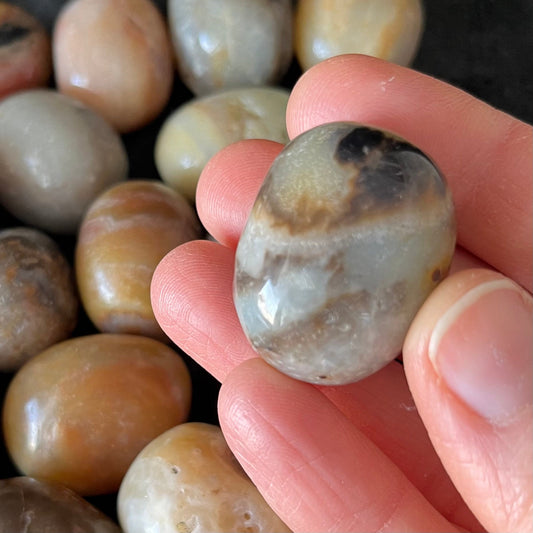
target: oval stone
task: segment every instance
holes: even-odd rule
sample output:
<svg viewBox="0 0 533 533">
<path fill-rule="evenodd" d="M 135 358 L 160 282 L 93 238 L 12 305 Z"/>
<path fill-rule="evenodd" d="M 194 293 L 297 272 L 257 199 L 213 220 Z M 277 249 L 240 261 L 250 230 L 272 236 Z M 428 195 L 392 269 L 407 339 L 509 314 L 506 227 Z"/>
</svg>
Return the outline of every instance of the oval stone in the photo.
<svg viewBox="0 0 533 533">
<path fill-rule="evenodd" d="M 259 193 L 237 248 L 234 287 L 234 301 L 243 329 L 254 347 L 269 363 L 292 377 L 317 384 L 342 384 L 356 381 L 378 370 L 399 354 L 408 328 L 421 304 L 448 271 L 455 245 L 455 225 L 452 198 L 444 179 L 430 159 L 415 147 L 393 134 L 354 123 L 330 123 L 307 131 L 289 143 L 274 162 Z"/>
<path fill-rule="evenodd" d="M 59 484 L 46 482 L 34 478 L 23 476 L 0 480 L 0 533 L 45 533 L 58 532 L 95 533 L 121 533 L 118 525 L 88 502 L 69 489 Z"/>
<path fill-rule="evenodd" d="M 125 533 L 142 533 L 150 530 L 153 524 L 158 524 L 158 531 L 169 533 L 217 532 L 223 533 L 244 532 L 283 533 L 290 531 L 269 506 L 243 470 L 229 449 L 219 427 L 203 423 L 185 423 L 169 430 L 158 437 L 142 450 L 130 467 L 120 487 L 117 506 L 120 523 Z"/>
<path fill-rule="evenodd" d="M 294 44 L 296 56 L 303 70 L 308 69 L 319 62 L 336 55 L 354 53 L 369 55 L 402 65 L 409 65 L 415 57 L 420 42 L 424 24 L 424 14 L 421 0 L 334 0 L 299 0 L 295 16 L 295 33 Z"/>
<path fill-rule="evenodd" d="M 193 202 L 195 198 L 196 187 L 200 174 L 208 160 L 220 150 L 232 143 L 245 139 L 258 138 L 270 140 L 284 144 L 289 141 L 286 129 L 285 116 L 289 93 L 286 89 L 267 87 L 250 87 L 223 91 L 210 95 L 194 99 L 181 106 L 167 118 L 158 135 L 155 148 L 155 160 L 159 173 L 165 182 Z"/>
<path fill-rule="evenodd" d="M 0 231 L 0 371 L 12 371 L 17 369 L 29 359 L 50 346 L 67 338 L 77 324 L 78 299 L 72 269 L 56 243 L 47 235 L 33 228 L 18 227 Z"/>
<path fill-rule="evenodd" d="M 91 204 L 80 227 L 75 255 L 76 277 L 82 303 L 90 319 L 100 331 L 112 333 L 128 333 L 146 335 L 163 341 L 167 340 L 153 313 L 150 297 L 150 284 L 154 270 L 163 257 L 174 248 L 183 243 L 201 237 L 201 227 L 193 209 L 181 195 L 158 181 L 142 180 L 130 180 L 109 188 Z"/>
<path fill-rule="evenodd" d="M 21 368 L 9 384 L 3 408 L 3 431 L 7 449 L 14 463 L 23 474 L 45 480 L 63 484 L 81 495 L 105 494 L 117 491 L 123 477 L 134 458 L 149 442 L 166 430 L 185 421 L 189 412 L 191 400 L 191 380 L 187 367 L 179 354 L 161 342 L 137 335 L 96 334 L 63 341 L 38 354 Z"/>
<path fill-rule="evenodd" d="M 102 115 L 120 132 L 128 132 L 144 126 L 160 113 L 170 97 L 174 73 L 172 49 L 166 23 L 158 9 L 151 0 L 74 0 L 67 3 L 58 16 L 54 31 L 53 42 L 55 77 L 60 91 L 82 101 Z"/>
<path fill-rule="evenodd" d="M 288 69 L 292 56 L 292 16 L 290 0 L 192 0 L 168 0 L 169 24 L 179 72 L 185 84 L 197 95 L 207 94 L 217 89 L 276 83 Z"/>
<path fill-rule="evenodd" d="M 51 90 L 35 89 L 14 94 L 0 102 L 0 198 L 4 207 L 23 222 L 51 232 L 67 234 L 75 233 L 87 207 L 102 190 L 126 178 L 128 169 L 128 160 L 125 148 L 119 136 L 103 118 L 80 102 Z"/>
</svg>

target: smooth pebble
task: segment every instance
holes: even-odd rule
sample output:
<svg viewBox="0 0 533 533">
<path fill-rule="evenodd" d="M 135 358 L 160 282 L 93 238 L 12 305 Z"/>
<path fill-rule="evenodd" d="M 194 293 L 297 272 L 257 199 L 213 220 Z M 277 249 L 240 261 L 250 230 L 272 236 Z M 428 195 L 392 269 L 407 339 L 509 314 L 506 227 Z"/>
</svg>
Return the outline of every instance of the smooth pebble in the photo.
<svg viewBox="0 0 533 533">
<path fill-rule="evenodd" d="M 210 158 L 223 148 L 234 142 L 246 139 L 259 138 L 275 141 L 284 144 L 289 141 L 285 123 L 285 116 L 289 93 L 286 89 L 266 87 L 254 87 L 222 91 L 208 96 L 194 99 L 182 105 L 166 119 L 157 137 L 155 148 L 155 160 L 157 168 L 163 180 L 174 189 L 182 193 L 193 203 L 197 184 L 202 170 Z"/>
<path fill-rule="evenodd" d="M 137 457 L 129 469 L 120 488 L 117 507 L 120 523 L 125 533 L 144 533 L 156 522 L 160 533 L 192 533 L 211 532 L 228 533 L 243 532 L 284 533 L 290 531 L 268 505 L 238 463 L 226 443 L 220 429 L 216 426 L 203 423 L 192 422 L 172 428 L 151 442 Z"/>
<path fill-rule="evenodd" d="M 72 269 L 55 242 L 41 231 L 32 228 L 18 227 L 0 231 L 0 371 L 12 371 L 17 369 L 29 359 L 50 346 L 67 338 L 77 323 L 78 299 Z"/>
<path fill-rule="evenodd" d="M 447 273 L 455 247 L 455 221 L 451 194 L 443 177 L 430 159 L 417 148 L 395 135 L 359 124 L 342 122 L 322 125 L 305 132 L 288 144 L 271 166 L 239 242 L 236 254 L 234 300 L 241 323 L 254 348 L 271 364 L 288 375 L 310 383 L 336 385 L 356 381 L 378 370 L 399 354 L 408 328 L 418 309 L 429 294 Z"/>
<path fill-rule="evenodd" d="M 8 388 L 3 409 L 3 431 L 8 452 L 20 472 L 32 477 L 63 484 L 83 496 L 115 492 L 133 459 L 150 441 L 168 429 L 185 421 L 188 415 L 191 401 L 191 380 L 185 363 L 176 352 L 164 344 L 152 339 L 136 335 L 96 334 L 67 340 L 49 348 L 32 359 L 16 373 Z"/>
</svg>

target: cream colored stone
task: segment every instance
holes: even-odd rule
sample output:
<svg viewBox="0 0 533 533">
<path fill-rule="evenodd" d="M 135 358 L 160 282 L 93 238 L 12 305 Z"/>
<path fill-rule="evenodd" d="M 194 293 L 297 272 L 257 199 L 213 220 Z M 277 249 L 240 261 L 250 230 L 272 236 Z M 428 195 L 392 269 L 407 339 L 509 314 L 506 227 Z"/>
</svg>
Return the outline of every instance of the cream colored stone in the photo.
<svg viewBox="0 0 533 533">
<path fill-rule="evenodd" d="M 220 150 L 232 143 L 243 139 L 260 138 L 276 141 L 285 144 L 288 140 L 285 123 L 285 115 L 289 92 L 280 88 L 258 87 L 228 90 L 208 96 L 195 99 L 183 105 L 167 118 L 160 131 L 155 145 L 155 161 L 162 179 L 173 188 L 187 197 L 190 201 L 194 201 L 197 182 L 201 172 L 208 160 Z"/>
<path fill-rule="evenodd" d="M 292 58 L 292 17 L 290 0 L 192 0 L 168 0 L 168 17 L 178 69 L 185 84 L 198 96 L 225 88 L 276 83 L 286 71 Z"/>
<path fill-rule="evenodd" d="M 219 428 L 212 425 L 201 423 L 187 423 L 168 430 L 149 444 L 137 457 L 130 467 L 123 481 L 118 494 L 118 509 L 119 521 L 125 533 L 146 533 L 156 524 L 158 533 L 208 533 L 264 532 L 283 533 L 291 531 L 275 514 L 246 475 L 230 451 Z"/>
<path fill-rule="evenodd" d="M 295 18 L 295 36 L 294 43 L 296 56 L 301 66 L 305 70 L 325 59 L 341 54 L 358 53 L 378 57 L 402 65 L 409 65 L 417 52 L 424 25 L 424 15 L 421 0 L 299 0 Z"/>
</svg>

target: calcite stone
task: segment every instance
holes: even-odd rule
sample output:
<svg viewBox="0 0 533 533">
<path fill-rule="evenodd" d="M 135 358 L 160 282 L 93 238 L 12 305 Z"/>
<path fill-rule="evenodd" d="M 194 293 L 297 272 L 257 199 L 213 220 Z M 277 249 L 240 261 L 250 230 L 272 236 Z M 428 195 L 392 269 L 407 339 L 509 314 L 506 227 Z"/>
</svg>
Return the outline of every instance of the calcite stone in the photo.
<svg viewBox="0 0 533 533">
<path fill-rule="evenodd" d="M 299 0 L 295 16 L 295 33 L 294 44 L 296 57 L 304 71 L 323 60 L 340 54 L 357 53 L 378 57 L 402 65 L 410 65 L 418 49 L 424 25 L 424 14 L 421 0 Z"/>
<path fill-rule="evenodd" d="M 399 354 L 407 330 L 420 305 L 447 272 L 455 246 L 455 228 L 452 199 L 444 179 L 430 159 L 414 146 L 392 134 L 357 124 L 341 122 L 323 125 L 307 131 L 289 143 L 274 162 L 260 191 L 238 246 L 236 257 L 234 292 L 235 305 L 244 330 L 254 347 L 269 363 L 290 376 L 316 384 L 342 384 L 358 380 L 378 370 Z"/>
<path fill-rule="evenodd" d="M 34 17 L 12 4 L 0 1 L 0 100 L 9 94 L 22 90 L 46 85 L 51 75 L 52 67 L 50 44 L 48 36 L 44 28 Z"/>
<path fill-rule="evenodd" d="M 18 368 L 29 359 L 48 347 L 68 337 L 74 328 L 77 320 L 78 300 L 72 272 L 69 264 L 54 241 L 45 234 L 35 229 L 19 227 L 0 231 L 0 371 L 12 371 Z"/>
<path fill-rule="evenodd" d="M 81 299 L 87 314 L 99 330 L 104 332 L 141 334 L 163 340 L 167 339 L 157 322 L 151 307 L 150 292 L 151 279 L 156 266 L 167 253 L 180 244 L 201 237 L 200 224 L 192 208 L 182 196 L 160 182 L 144 180 L 131 180 L 108 189 L 91 204 L 80 227 L 75 256 L 76 277 Z"/>
<path fill-rule="evenodd" d="M 154 523 L 158 523 L 158 531 L 168 533 L 190 533 L 213 532 L 225 533 L 244 532 L 282 533 L 290 531 L 271 509 L 239 465 L 226 443 L 221 431 L 217 426 L 201 423 L 187 423 L 168 430 L 149 444 L 137 457 L 130 467 L 120 487 L 117 506 L 120 523 L 125 533 L 142 533 L 148 531 Z"/>
<path fill-rule="evenodd" d="M 287 70 L 292 58 L 292 16 L 290 0 L 248 0 L 244 2 L 240 0 L 168 0 L 168 13 L 171 35 L 179 72 L 186 85 L 197 95 L 206 94 L 216 89 L 254 85 L 272 84 L 278 81 Z"/>
<path fill-rule="evenodd" d="M 32 359 L 18 371 L 8 387 L 3 410 L 3 430 L 7 449 L 15 465 L 25 475 L 63 484 L 81 495 L 91 495 L 115 492 L 132 460 L 150 441 L 168 429 L 185 421 L 189 411 L 191 398 L 191 381 L 186 365 L 180 356 L 166 345 L 150 338 L 132 335 L 96 334 L 64 341 L 49 348 Z"/>
<path fill-rule="evenodd" d="M 83 215 L 89 204 L 102 190 L 126 178 L 128 167 L 127 154 L 119 136 L 98 114 L 75 100 L 48 89 L 36 89 L 11 95 L 0 103 L 0 199 L 5 208 L 25 223 L 55 233 L 75 233 Z"/>
<path fill-rule="evenodd" d="M 186 196 L 190 201 L 194 201 L 198 179 L 207 161 L 220 150 L 232 143 L 244 139 L 259 138 L 271 140 L 285 144 L 288 140 L 285 122 L 285 116 L 289 93 L 285 89 L 269 87 L 252 87 L 227 90 L 194 99 L 181 106 L 167 118 L 158 135 L 155 147 L 155 162 L 162 179 L 173 188 Z"/>
<path fill-rule="evenodd" d="M 120 533 L 120 529 L 117 524 L 71 490 L 61 485 L 23 476 L 0 480 L 0 533 L 56 533 L 65 532 L 88 533 Z"/>
<path fill-rule="evenodd" d="M 71 0 L 58 16 L 53 35 L 53 50 L 56 82 L 60 91 L 80 100 L 100 113 L 120 132 L 132 131 L 145 125 L 159 114 L 169 99 L 173 81 L 174 69 L 172 50 L 166 24 L 160 12 L 151 0 Z"/>
</svg>

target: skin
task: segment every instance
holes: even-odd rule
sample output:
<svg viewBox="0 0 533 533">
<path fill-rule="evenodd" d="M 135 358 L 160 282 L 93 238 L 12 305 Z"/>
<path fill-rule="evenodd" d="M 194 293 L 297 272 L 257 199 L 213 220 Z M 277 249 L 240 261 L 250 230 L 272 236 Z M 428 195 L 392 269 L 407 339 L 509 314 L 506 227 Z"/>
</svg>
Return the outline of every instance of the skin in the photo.
<svg viewBox="0 0 533 533">
<path fill-rule="evenodd" d="M 152 302 L 157 319 L 168 335 L 222 383 L 219 400 L 219 421 L 231 449 L 274 510 L 293 531 L 531 531 L 533 527 L 533 451 L 530 444 L 533 429 L 532 320 L 532 192 L 533 128 L 446 84 L 411 70 L 364 56 L 345 56 L 328 60 L 309 70 L 298 82 L 288 103 L 287 126 L 291 137 L 325 121 L 350 120 L 392 130 L 430 154 L 447 178 L 456 204 L 459 244 L 450 276 L 429 297 L 412 324 L 403 348 L 403 366 L 397 360 L 372 376 L 352 385 L 325 388 L 298 382 L 274 370 L 256 356 L 244 336 L 234 311 L 231 293 L 235 247 L 262 180 L 281 145 L 258 140 L 234 144 L 216 155 L 205 168 L 198 185 L 197 206 L 202 222 L 219 243 L 195 241 L 176 248 L 160 264 L 152 281 Z"/>
</svg>

